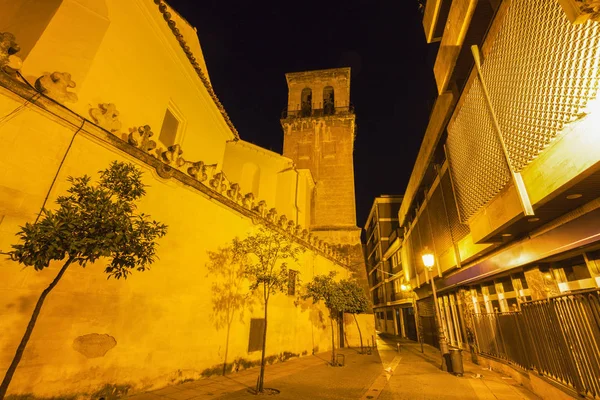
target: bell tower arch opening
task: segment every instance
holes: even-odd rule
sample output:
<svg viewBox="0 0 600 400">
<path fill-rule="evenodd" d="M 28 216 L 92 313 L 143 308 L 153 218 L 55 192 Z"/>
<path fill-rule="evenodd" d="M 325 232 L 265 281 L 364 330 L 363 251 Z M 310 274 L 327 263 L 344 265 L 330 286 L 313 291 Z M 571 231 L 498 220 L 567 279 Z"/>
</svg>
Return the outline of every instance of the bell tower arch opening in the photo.
<svg viewBox="0 0 600 400">
<path fill-rule="evenodd" d="M 301 97 L 301 113 L 300 113 L 302 117 L 307 117 L 312 115 L 312 89 L 307 87 L 303 89 L 302 88 Z"/>
</svg>

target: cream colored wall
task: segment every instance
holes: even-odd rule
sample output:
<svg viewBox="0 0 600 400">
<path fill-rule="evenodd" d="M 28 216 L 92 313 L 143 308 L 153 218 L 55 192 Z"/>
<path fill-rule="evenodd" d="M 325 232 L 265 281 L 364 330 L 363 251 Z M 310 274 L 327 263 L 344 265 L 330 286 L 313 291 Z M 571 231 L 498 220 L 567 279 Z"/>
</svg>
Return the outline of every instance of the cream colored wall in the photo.
<svg viewBox="0 0 600 400">
<path fill-rule="evenodd" d="M 48 206 L 52 206 L 56 197 L 67 189 L 66 176 L 94 175 L 114 160 L 133 162 L 144 171 L 147 194 L 138 209 L 169 226 L 168 235 L 159 241 L 158 260 L 149 272 L 135 273 L 126 281 L 105 280 L 102 261 L 87 267 L 72 266 L 48 298 L 10 388 L 10 393 L 33 393 L 38 396 L 63 396 L 74 393 L 92 393 L 105 384 L 126 384 L 135 391 L 157 387 L 188 378 L 199 378 L 201 371 L 223 362 L 225 330 L 217 330 L 212 319 L 211 287 L 214 277 L 209 276 L 206 266 L 207 252 L 227 244 L 236 236 L 242 237 L 258 228 L 252 220 L 174 179 L 161 179 L 145 164 L 82 130 L 76 137 L 50 194 Z M 0 125 L 0 136 L 6 156 L 0 159 L 0 250 L 7 251 L 20 225 L 33 221 L 73 134 L 73 127 L 67 128 L 33 106 Z M 59 263 L 40 273 L 2 258 L 0 262 L 0 330 L 3 334 L 0 349 L 0 375 L 7 368 L 39 294 L 55 276 Z M 306 304 L 296 307 L 292 296 L 278 295 L 271 300 L 267 349 L 268 356 L 286 351 L 298 354 L 329 350 L 329 327 L 322 327 L 318 314 L 327 315 L 323 308 Z M 247 353 L 250 316 L 262 316 L 262 308 L 256 307 L 253 312 L 247 312 L 242 322 L 235 320 L 232 327 L 228 361 L 239 357 L 256 360 L 260 352 Z M 307 250 L 299 264 L 289 266 L 300 271 L 302 281 L 309 282 L 313 275 L 337 271 L 339 279 L 348 277 L 348 271 L 319 255 Z M 73 339 L 89 333 L 107 334 L 115 338 L 117 344 L 102 357 L 88 358 L 73 349 Z M 20 99 L 1 88 L 0 97 L 0 115 L 4 115 L 21 105 Z"/>
<path fill-rule="evenodd" d="M 266 200 L 268 208 L 275 207 L 280 215 L 285 215 L 290 220 L 296 221 L 304 227 L 308 227 L 310 223 L 310 201 L 314 184 L 309 170 L 296 170 L 291 159 L 283 156 L 242 140 L 227 142 L 223 165 L 223 170 L 230 181 L 239 183 L 243 194 L 253 192 L 257 201 Z M 258 180 L 257 190 L 253 190 L 253 177 Z"/>
<path fill-rule="evenodd" d="M 79 97 L 79 102 L 66 105 L 89 119 L 89 109 L 101 103 L 115 103 L 120 114 L 123 132 L 134 126 L 151 125 L 157 141 L 165 112 L 170 103 L 174 104 L 183 117 L 183 130 L 179 138 L 186 160 L 204 160 L 207 164 L 222 163 L 226 140 L 235 138 L 206 90 L 154 2 L 150 0 L 121 1 L 117 0 L 63 0 L 37 42 L 24 61 L 22 73 L 32 83 L 44 73 L 57 71 L 70 73 L 77 86 L 73 89 Z M 199 45 L 191 43 L 201 66 L 205 66 Z M 38 18 L 43 23 L 44 14 Z"/>
</svg>

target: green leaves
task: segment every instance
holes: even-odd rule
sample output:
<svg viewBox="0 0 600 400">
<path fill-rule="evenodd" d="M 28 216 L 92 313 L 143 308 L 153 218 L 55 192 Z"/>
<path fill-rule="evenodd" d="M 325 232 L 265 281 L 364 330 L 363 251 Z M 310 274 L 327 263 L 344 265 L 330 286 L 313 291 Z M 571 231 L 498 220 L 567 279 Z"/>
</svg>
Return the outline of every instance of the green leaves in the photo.
<svg viewBox="0 0 600 400">
<path fill-rule="evenodd" d="M 304 249 L 294 244 L 285 236 L 275 231 L 261 227 L 257 233 L 249 236 L 242 240 L 236 238 L 233 242 L 233 247 L 235 252 L 246 255 L 243 271 L 244 275 L 250 282 L 250 290 L 253 291 L 261 287 L 263 288 L 263 299 L 267 302 L 270 295 L 274 293 L 287 291 L 289 275 L 287 265 L 288 261 L 298 261 L 298 257 Z"/>
<path fill-rule="evenodd" d="M 113 258 L 105 270 L 109 277 L 126 278 L 133 270 L 144 271 L 155 261 L 156 240 L 166 234 L 167 227 L 143 214 L 136 214 L 134 201 L 142 197 L 145 193 L 140 172 L 135 165 L 115 161 L 105 170 L 100 172 L 100 182 L 96 185 L 92 185 L 90 176 L 67 178 L 71 185 L 66 194 L 57 198 L 58 210 L 43 210 L 42 217 L 34 224 L 27 223 L 18 234 L 20 241 L 9 254 L 13 260 L 40 270 L 47 267 L 52 260 L 70 259 L 84 267 L 90 262 L 95 262 L 101 257 Z"/>
<path fill-rule="evenodd" d="M 305 285 L 304 290 L 303 299 L 312 299 L 313 303 L 324 302 L 330 314 L 330 318 L 335 319 L 339 318 L 341 312 L 350 313 L 362 313 L 368 311 L 369 305 L 368 299 L 363 289 L 354 281 L 342 280 L 338 282 L 335 281 L 336 273 L 332 271 L 327 275 L 316 275 L 313 280 Z"/>
</svg>

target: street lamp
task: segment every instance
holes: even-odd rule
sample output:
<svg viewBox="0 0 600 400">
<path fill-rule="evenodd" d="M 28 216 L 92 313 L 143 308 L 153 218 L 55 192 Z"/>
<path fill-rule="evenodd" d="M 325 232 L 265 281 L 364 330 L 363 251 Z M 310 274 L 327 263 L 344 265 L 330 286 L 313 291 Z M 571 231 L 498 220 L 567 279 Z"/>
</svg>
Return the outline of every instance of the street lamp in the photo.
<svg viewBox="0 0 600 400">
<path fill-rule="evenodd" d="M 430 277 L 434 300 L 434 311 L 436 315 L 436 320 L 438 327 L 438 336 L 442 360 L 441 369 L 448 372 L 448 367 L 447 356 L 449 353 L 447 342 L 444 333 L 439 306 L 433 274 L 433 269 L 435 262 L 434 254 L 432 254 L 426 246 L 421 257 L 424 265 L 430 273 Z"/>
</svg>

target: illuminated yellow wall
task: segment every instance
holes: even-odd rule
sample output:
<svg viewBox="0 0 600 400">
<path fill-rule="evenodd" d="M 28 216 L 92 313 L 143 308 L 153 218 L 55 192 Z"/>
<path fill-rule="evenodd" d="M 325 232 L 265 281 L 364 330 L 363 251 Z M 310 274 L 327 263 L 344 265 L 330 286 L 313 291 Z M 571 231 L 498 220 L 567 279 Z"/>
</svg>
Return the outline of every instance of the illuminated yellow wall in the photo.
<svg viewBox="0 0 600 400">
<path fill-rule="evenodd" d="M 69 393 L 91 393 L 106 383 L 131 385 L 134 391 L 165 385 L 175 379 L 198 378 L 202 371 L 221 363 L 224 351 L 224 332 L 213 327 L 211 293 L 212 278 L 206 269 L 207 252 L 227 244 L 235 236 L 242 237 L 258 228 L 249 218 L 206 196 L 174 179 L 166 180 L 138 160 L 83 132 L 76 137 L 50 195 L 49 204 L 68 187 L 66 176 L 71 175 L 94 174 L 114 160 L 134 162 L 144 170 L 147 195 L 140 204 L 140 210 L 169 225 L 168 235 L 160 241 L 157 262 L 149 272 L 135 274 L 125 281 L 105 280 L 102 261 L 83 269 L 78 266 L 72 267 L 48 299 L 12 385 L 11 392 L 53 396 Z M 18 226 L 33 220 L 41 205 L 73 132 L 35 111 L 24 111 L 0 127 L 3 140 L 10 155 L 0 160 L 0 249 L 5 252 L 14 241 Z M 3 333 L 3 346 L 0 350 L 0 375 L 4 372 L 23 332 L 38 295 L 55 275 L 58 264 L 41 273 L 4 259 L 0 263 L 0 329 Z M 305 305 L 296 307 L 292 296 L 278 295 L 271 302 L 268 354 L 286 352 L 311 354 L 314 347 L 323 352 L 329 348 L 329 328 L 320 321 L 318 309 Z M 253 312 L 247 311 L 242 323 L 236 319 L 233 326 L 228 358 L 257 359 L 258 353 L 247 353 L 250 316 L 261 317 L 261 310 L 258 305 Z M 297 265 L 289 266 L 300 271 L 302 281 L 307 282 L 315 275 L 337 270 L 341 279 L 348 276 L 347 271 L 320 255 L 308 250 Z M 107 334 L 116 339 L 116 346 L 102 357 L 88 358 L 74 350 L 74 339 L 90 333 Z M 5 114 L 19 105 L 17 101 L 8 99 L 4 90 L 0 99 L 0 113 Z M 353 344 L 358 344 L 352 321 L 347 328 Z M 363 334 L 370 337 L 368 319 L 363 318 Z"/>
<path fill-rule="evenodd" d="M 223 169 L 228 179 L 234 182 L 239 182 L 242 193 L 252 192 L 257 199 L 265 200 L 269 208 L 275 207 L 280 215 L 285 215 L 290 220 L 296 221 L 303 227 L 308 227 L 310 223 L 311 199 L 314 186 L 312 175 L 308 169 L 296 169 L 291 159 L 242 140 L 227 142 L 223 165 Z"/>
<path fill-rule="evenodd" d="M 125 137 L 130 127 L 149 124 L 158 136 L 166 108 L 171 107 L 183 117 L 183 129 L 178 136 L 186 160 L 218 164 L 217 170 L 223 168 L 232 182 L 252 174 L 243 168 L 247 160 L 261 167 L 257 200 L 269 196 L 269 207 L 277 207 L 279 214 L 294 215 L 298 209 L 300 224 L 308 225 L 312 178 L 306 170 L 280 172 L 291 165 L 288 159 L 262 150 L 261 156 L 249 156 L 248 148 L 227 143 L 236 137 L 213 98 L 196 74 L 153 0 L 107 1 L 62 0 L 48 5 L 48 10 L 32 16 L 19 7 L 9 8 L 16 19 L 29 15 L 29 45 L 21 73 L 32 83 L 42 74 L 58 70 L 72 73 L 79 100 L 65 106 L 91 121 L 90 110 L 100 103 L 116 103 L 123 128 L 113 136 L 87 121 L 68 146 L 82 119 L 46 98 L 36 99 L 25 108 L 18 108 L 25 102 L 27 87 L 11 83 L 7 76 L 0 76 L 0 116 L 12 115 L 0 122 L 0 141 L 4 155 L 0 160 L 0 251 L 8 251 L 20 226 L 33 221 L 50 189 L 48 207 L 68 188 L 67 176 L 94 175 L 114 160 L 133 162 L 143 170 L 148 193 L 139 206 L 141 211 L 170 226 L 167 236 L 159 241 L 158 260 L 149 272 L 137 273 L 125 281 L 105 280 L 102 261 L 87 267 L 72 266 L 48 299 L 8 392 L 60 397 L 75 394 L 90 395 L 106 384 L 130 386 L 132 392 L 149 389 L 190 378 L 199 378 L 201 372 L 223 362 L 225 330 L 214 327 L 211 287 L 214 280 L 206 267 L 207 253 L 255 230 L 266 220 L 232 206 L 215 193 L 211 195 L 177 178 L 163 179 L 126 141 L 118 142 L 115 137 Z M 3 258 L 0 262 L 0 376 L 5 373 L 40 293 L 55 276 L 59 263 L 40 273 Z M 271 300 L 267 354 L 311 354 L 312 350 L 327 351 L 330 345 L 329 326 L 323 326 L 324 309 L 306 304 L 295 305 L 293 296 L 277 295 Z M 289 267 L 298 270 L 303 283 L 310 281 L 313 275 L 337 271 L 339 278 L 348 278 L 349 272 L 323 253 L 310 245 L 298 264 Z M 250 318 L 263 315 L 260 305 L 233 322 L 228 359 L 258 360 L 259 352 L 247 353 Z M 110 335 L 98 337 L 117 342 L 102 356 L 103 345 L 81 353 L 81 337 L 89 334 Z M 372 316 L 361 317 L 365 338 L 373 334 Z M 199 44 L 191 41 L 190 46 L 201 67 L 206 71 Z M 346 327 L 351 345 L 359 344 L 352 320 Z M 0 33 L 9 22 L 15 25 L 13 20 L 0 16 Z M 66 152 L 67 156 L 54 185 L 52 181 Z M 182 25 L 184 37 L 189 38 L 193 29 Z M 298 178 L 297 203 L 289 190 L 295 191 Z M 26 9 L 26 0 L 18 3 Z"/>
</svg>

